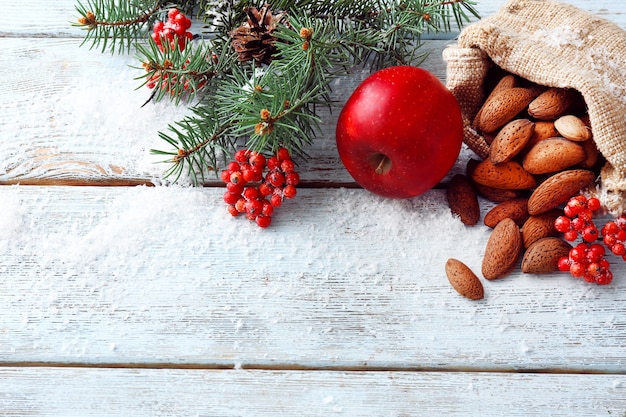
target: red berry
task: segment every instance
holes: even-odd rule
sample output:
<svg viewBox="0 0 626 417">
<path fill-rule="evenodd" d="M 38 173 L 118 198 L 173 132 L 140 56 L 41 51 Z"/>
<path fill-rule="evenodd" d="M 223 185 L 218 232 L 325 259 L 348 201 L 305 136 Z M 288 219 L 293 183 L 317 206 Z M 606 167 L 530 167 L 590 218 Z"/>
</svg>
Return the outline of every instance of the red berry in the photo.
<svg viewBox="0 0 626 417">
<path fill-rule="evenodd" d="M 605 250 L 603 246 L 599 244 L 593 244 L 588 248 L 587 253 L 587 259 L 592 262 L 600 262 L 604 256 L 605 254 Z"/>
<path fill-rule="evenodd" d="M 244 190 L 244 186 L 241 184 L 229 182 L 226 185 L 227 190 L 232 193 L 237 194 L 242 194 Z"/>
<path fill-rule="evenodd" d="M 239 162 L 240 163 L 248 162 L 248 151 L 244 149 L 243 149 L 235 152 L 234 157 L 235 161 Z"/>
<path fill-rule="evenodd" d="M 271 216 L 261 214 L 257 216 L 255 220 L 258 226 L 262 228 L 266 228 L 270 226 L 271 222 Z"/>
<path fill-rule="evenodd" d="M 554 223 L 555 228 L 558 232 L 565 233 L 569 231 L 570 231 L 571 225 L 571 220 L 569 217 L 565 216 L 561 216 L 557 217 Z"/>
<path fill-rule="evenodd" d="M 168 19 L 172 20 L 175 19 L 178 14 L 180 14 L 180 12 L 178 9 L 174 8 L 168 11 Z"/>
<path fill-rule="evenodd" d="M 558 269 L 561 271 L 566 272 L 570 272 L 571 262 L 569 258 L 565 256 L 562 256 L 558 261 Z"/>
<path fill-rule="evenodd" d="M 585 246 L 581 246 L 580 244 L 570 250 L 569 255 L 569 259 L 573 262 L 577 263 L 581 263 L 585 262 L 587 258 L 586 253 L 587 252 L 585 244 L 581 244 Z"/>
<path fill-rule="evenodd" d="M 278 194 L 272 194 L 272 195 L 270 198 L 270 202 L 272 206 L 276 208 L 281 206 L 282 204 L 282 196 Z"/>
<path fill-rule="evenodd" d="M 576 217 L 576 214 L 571 206 L 567 205 L 566 205 L 563 210 L 564 211 L 564 215 L 570 218 L 572 218 Z"/>
<path fill-rule="evenodd" d="M 291 185 L 295 186 L 299 184 L 300 180 L 300 175 L 296 172 L 290 172 L 286 174 L 285 179 L 287 185 Z"/>
<path fill-rule="evenodd" d="M 284 173 L 290 173 L 294 171 L 295 169 L 295 164 L 291 159 L 288 159 L 281 161 L 280 165 L 281 169 Z"/>
<path fill-rule="evenodd" d="M 240 171 L 241 167 L 239 163 L 235 161 L 233 161 L 228 164 L 227 169 L 231 171 L 232 172 L 236 171 Z"/>
<path fill-rule="evenodd" d="M 156 21 L 154 25 L 153 26 L 153 32 L 158 35 L 163 29 L 164 27 L 164 22 L 160 21 Z"/>
<path fill-rule="evenodd" d="M 572 262 L 570 267 L 570 271 L 571 275 L 577 278 L 583 277 L 582 276 L 586 273 L 585 268 L 583 264 L 576 262 Z"/>
<path fill-rule="evenodd" d="M 571 228 L 576 231 L 580 232 L 587 226 L 587 222 L 583 219 L 579 217 L 577 217 L 571 220 Z"/>
<path fill-rule="evenodd" d="M 248 200 L 254 200 L 258 198 L 259 194 L 257 188 L 253 187 L 248 187 L 244 190 L 243 194 L 244 198 L 246 198 Z"/>
<path fill-rule="evenodd" d="M 565 231 L 564 236 L 565 240 L 572 242 L 576 240 L 578 237 L 578 232 L 575 230 L 571 230 L 566 232 Z"/>
<path fill-rule="evenodd" d="M 242 197 L 236 202 L 235 207 L 236 208 L 238 212 L 242 213 L 246 211 L 246 207 L 245 206 L 246 202 L 245 198 Z"/>
<path fill-rule="evenodd" d="M 614 245 L 618 242 L 614 235 L 605 235 L 603 239 L 603 242 L 609 247 L 613 246 Z"/>
<path fill-rule="evenodd" d="M 279 168 L 280 164 L 277 157 L 275 156 L 268 158 L 267 161 L 266 160 L 268 170 L 272 171 Z"/>
<path fill-rule="evenodd" d="M 626 247 L 623 243 L 619 242 L 616 243 L 610 246 L 612 253 L 618 256 L 622 256 L 626 255 Z"/>
<path fill-rule="evenodd" d="M 288 185 L 284 187 L 283 193 L 284 197 L 290 199 L 295 198 L 295 197 L 297 193 L 296 187 L 292 185 Z"/>
<path fill-rule="evenodd" d="M 618 233 L 619 227 L 616 222 L 612 221 L 608 221 L 603 227 L 602 229 L 602 233 L 603 235 L 612 234 L 610 235 Z"/>
<path fill-rule="evenodd" d="M 234 171 L 236 172 L 232 172 L 230 176 L 230 182 L 237 184 L 240 184 L 245 185 L 246 182 L 244 178 L 242 173 L 239 171 Z"/>
<path fill-rule="evenodd" d="M 285 148 L 281 148 L 277 151 L 276 155 L 278 160 L 281 161 L 287 160 L 291 159 L 291 156 L 289 150 Z"/>
<path fill-rule="evenodd" d="M 599 210 L 601 207 L 601 203 L 599 199 L 594 197 L 590 198 L 589 198 L 587 202 L 587 206 L 590 210 L 595 211 Z"/>
<path fill-rule="evenodd" d="M 244 169 L 246 170 L 242 170 L 243 177 L 246 182 L 247 183 L 256 181 L 257 176 L 255 172 L 251 169 Z"/>
<path fill-rule="evenodd" d="M 256 152 L 254 152 L 250 157 L 249 161 L 252 166 L 254 167 L 258 167 L 262 170 L 265 167 L 266 163 L 266 159 L 264 155 L 260 153 Z"/>
<path fill-rule="evenodd" d="M 261 197 L 265 197 L 270 195 L 273 193 L 273 189 L 275 188 L 268 183 L 264 182 L 260 184 L 258 188 L 259 194 Z"/>
<path fill-rule="evenodd" d="M 230 182 L 230 177 L 232 173 L 231 171 L 227 170 L 223 170 L 220 177 L 223 182 L 228 183 Z"/>
<path fill-rule="evenodd" d="M 237 194 L 226 191 L 224 194 L 223 198 L 224 202 L 230 205 L 235 205 L 241 196 L 240 194 Z"/>
<path fill-rule="evenodd" d="M 589 222 L 592 220 L 593 216 L 593 212 L 589 209 L 585 207 L 586 208 L 582 208 L 578 214 L 578 217 L 582 219 L 587 222 Z"/>
<path fill-rule="evenodd" d="M 240 213 L 234 205 L 228 205 L 227 208 L 228 212 L 233 216 L 238 216 Z"/>
<path fill-rule="evenodd" d="M 271 172 L 268 177 L 268 180 L 271 185 L 278 188 L 283 186 L 284 182 L 285 182 L 285 178 L 283 174 L 279 172 Z"/>
<path fill-rule="evenodd" d="M 246 213 L 253 216 L 253 218 L 255 218 L 260 214 L 261 214 L 263 207 L 263 203 L 259 200 L 254 199 L 256 200 L 248 200 L 245 205 L 246 209 Z"/>
<path fill-rule="evenodd" d="M 598 285 L 607 285 L 611 283 L 613 279 L 613 275 L 611 271 L 607 269 L 605 269 L 595 280 Z"/>
<path fill-rule="evenodd" d="M 273 213 L 274 212 L 274 208 L 268 200 L 264 199 L 263 198 L 262 203 L 263 203 L 262 214 L 266 216 L 271 216 Z"/>
<path fill-rule="evenodd" d="M 581 233 L 581 235 L 584 241 L 588 242 L 592 242 L 597 240 L 599 234 L 597 228 L 594 226 L 586 226 Z"/>
</svg>

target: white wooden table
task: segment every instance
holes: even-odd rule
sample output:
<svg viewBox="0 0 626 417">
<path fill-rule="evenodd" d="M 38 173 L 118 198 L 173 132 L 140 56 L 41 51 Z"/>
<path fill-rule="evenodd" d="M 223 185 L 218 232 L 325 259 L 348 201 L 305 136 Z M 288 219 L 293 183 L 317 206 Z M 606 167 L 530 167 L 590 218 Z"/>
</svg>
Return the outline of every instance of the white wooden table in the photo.
<svg viewBox="0 0 626 417">
<path fill-rule="evenodd" d="M 333 130 L 336 113 L 325 117 L 325 132 L 310 150 L 311 159 L 299 168 L 306 185 L 295 200 L 285 203 L 267 231 L 228 215 L 221 199 L 222 187 L 143 187 L 158 180 L 166 167 L 149 154 L 149 148 L 167 148 L 155 135 L 187 112 L 165 102 L 140 108 L 149 92 L 136 89 L 134 58 L 107 55 L 79 47 L 82 33 L 69 25 L 76 17 L 73 1 L 24 0 L 3 5 L 4 17 L 0 32 L 2 85 L 0 96 L 0 405 L 1 416 L 435 416 L 624 416 L 626 412 L 626 267 L 614 263 L 615 282 L 606 288 L 588 285 L 562 273 L 542 277 L 517 273 L 497 282 L 486 282 L 486 299 L 476 303 L 453 292 L 443 271 L 446 259 L 457 256 L 478 272 L 489 230 L 481 226 L 466 228 L 450 216 L 441 188 L 407 201 L 384 200 L 355 187 L 336 155 Z M 569 1 L 626 27 L 623 0 Z M 440 52 L 450 40 L 432 40 L 425 46 L 434 52 L 424 66 L 444 79 L 446 70 Z M 478 0 L 482 16 L 493 14 L 504 0 Z M 462 171 L 470 152 L 464 151 L 452 172 Z M 337 88 L 349 91 L 357 82 L 357 76 Z"/>
</svg>

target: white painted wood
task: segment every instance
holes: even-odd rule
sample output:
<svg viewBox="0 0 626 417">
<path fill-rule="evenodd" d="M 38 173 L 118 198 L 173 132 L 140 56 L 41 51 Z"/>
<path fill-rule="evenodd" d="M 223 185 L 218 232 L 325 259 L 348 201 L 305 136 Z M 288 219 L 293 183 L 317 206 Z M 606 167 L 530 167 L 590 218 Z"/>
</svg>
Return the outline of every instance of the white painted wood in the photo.
<svg viewBox="0 0 626 417">
<path fill-rule="evenodd" d="M 465 417 L 536 416 L 546 417 L 595 416 L 622 416 L 626 410 L 626 377 L 607 375 L 569 375 L 442 373 L 369 372 L 227 371 L 145 369 L 0 368 L 0 409 L 12 416 L 104 417 L 133 416 L 139 417 L 166 416 L 324 416 L 461 416 Z"/>
<path fill-rule="evenodd" d="M 98 184 L 121 185 L 146 183 L 162 177 L 169 165 L 156 162 L 161 160 L 148 152 L 152 148 L 169 150 L 169 145 L 157 136 L 159 131 L 167 131 L 167 125 L 181 119 L 188 112 L 185 105 L 176 107 L 167 103 L 140 107 L 150 94 L 147 89 L 134 90 L 139 84 L 134 78 L 140 75 L 142 70 L 129 68 L 138 64 L 133 56 L 113 56 L 79 47 L 80 39 L 23 39 L 43 32 L 62 35 L 61 22 L 64 26 L 75 2 L 67 0 L 53 7 L 47 2 L 30 0 L 22 4 L 12 3 L 10 12 L 16 16 L 4 30 L 18 38 L 0 38 L 0 45 L 6 56 L 0 63 L 0 70 L 5 76 L 4 88 L 0 92 L 0 137 L 4 151 L 0 157 L 0 184 Z M 309 151 L 311 158 L 300 165 L 303 181 L 322 185 L 335 184 L 352 185 L 352 180 L 337 157 L 334 139 L 334 127 L 341 103 L 366 75 L 362 73 L 338 81 L 335 92 L 338 102 L 337 110 L 331 114 L 322 109 L 320 115 L 324 121 L 322 131 Z M 424 51 L 431 53 L 423 67 L 432 71 L 443 80 L 445 76 L 445 66 L 440 53 L 449 41 L 430 40 L 424 46 Z M 608 17 L 620 20 L 621 11 L 616 2 L 604 2 L 603 7 Z M 502 2 L 488 1 L 478 5 L 487 15 L 499 7 Z M 451 175 L 457 173 L 472 154 L 466 152 Z"/>
<path fill-rule="evenodd" d="M 5 21 L 0 29 L 0 36 L 69 36 L 82 37 L 84 32 L 80 29 L 71 25 L 79 16 L 75 9 L 78 0 L 63 0 L 52 2 L 44 0 L 25 0 L 20 2 L 9 2 L 3 6 L 6 15 L 12 17 Z M 626 26 L 626 16 L 624 12 L 624 5 L 622 0 L 589 1 L 585 0 L 567 0 L 563 3 L 568 3 L 602 16 L 614 21 L 622 26 Z M 485 17 L 495 13 L 507 0 L 477 0 L 476 8 L 481 16 Z M 88 1 L 82 0 L 83 5 Z"/>
<path fill-rule="evenodd" d="M 516 273 L 497 282 L 485 282 L 486 299 L 474 303 L 457 295 L 448 283 L 443 269 L 447 258 L 456 257 L 478 272 L 489 231 L 483 227 L 467 228 L 451 218 L 440 190 L 408 201 L 381 199 L 361 190 L 302 190 L 300 195 L 280 208 L 270 229 L 261 230 L 244 218 L 230 218 L 220 201 L 221 188 L 111 187 L 0 187 L 0 199 L 6 212 L 0 235 L 0 363 L 32 362 L 218 366 L 391 368 L 398 369 L 542 370 L 624 372 L 626 352 L 622 329 L 626 326 L 626 264 L 613 258 L 616 280 L 608 288 L 589 285 L 561 273 L 543 277 Z"/>
<path fill-rule="evenodd" d="M 162 177 L 170 165 L 162 162 L 162 157 L 151 155 L 150 149 L 171 150 L 170 145 L 158 137 L 158 131 L 168 131 L 168 125 L 180 120 L 189 112 L 184 102 L 177 106 L 166 101 L 141 107 L 151 93 L 148 88 L 136 89 L 141 83 L 134 79 L 142 74 L 142 70 L 133 68 L 139 62 L 133 57 L 112 56 L 80 48 L 78 39 L 31 39 L 9 38 L 0 40 L 0 48 L 8 54 L 0 63 L 0 72 L 6 74 L 5 87 L 0 92 L 0 107 L 4 108 L 0 116 L 0 137 L 4 151 L 0 156 L 0 184 L 47 184 L 106 183 L 111 185 L 145 183 Z M 367 74 L 359 71 L 352 76 L 341 78 L 334 85 L 338 104 L 333 113 L 321 108 L 319 114 L 323 121 L 322 130 L 310 150 L 311 157 L 306 161 L 299 161 L 302 180 L 321 184 L 354 182 L 341 163 L 336 152 L 334 128 L 341 104 Z M 430 41 L 423 49 L 431 54 L 424 66 L 445 80 L 445 65 L 440 52 L 449 41 Z M 13 71 L 23 67 L 25 71 Z"/>
</svg>

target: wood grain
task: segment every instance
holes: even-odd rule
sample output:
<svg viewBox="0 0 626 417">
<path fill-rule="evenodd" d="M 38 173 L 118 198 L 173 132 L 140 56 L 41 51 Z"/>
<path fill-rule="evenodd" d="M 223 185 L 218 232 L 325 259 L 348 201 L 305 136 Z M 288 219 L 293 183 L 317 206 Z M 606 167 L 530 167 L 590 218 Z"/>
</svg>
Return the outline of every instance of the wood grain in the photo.
<svg viewBox="0 0 626 417">
<path fill-rule="evenodd" d="M 0 368 L 0 402 L 6 415 L 103 417 L 134 416 L 138 417 L 169 416 L 320 416 L 431 416 L 436 415 L 472 417 L 531 416 L 557 417 L 582 416 L 622 416 L 626 408 L 626 377 L 606 375 L 565 375 L 458 373 L 450 374 L 432 373 L 378 372 L 220 371 L 155 369 L 149 370 L 41 368 Z"/>
<path fill-rule="evenodd" d="M 615 261 L 615 283 L 608 287 L 591 286 L 562 273 L 545 276 L 526 275 L 518 272 L 498 282 L 485 282 L 486 299 L 477 303 L 461 298 L 449 285 L 443 268 L 447 258 L 456 257 L 478 272 L 489 232 L 486 227 L 467 228 L 450 216 L 443 191 L 433 191 L 422 197 L 406 201 L 384 200 L 361 190 L 330 189 L 302 190 L 300 196 L 282 206 L 271 228 L 264 231 L 243 218 L 230 218 L 221 202 L 222 188 L 140 187 L 21 187 L 0 187 L 0 199 L 13 208 L 10 222 L 0 236 L 0 283 L 1 363 L 25 363 L 30 362 L 178 365 L 376 369 L 537 370 L 567 372 L 622 372 L 626 359 L 625 340 L 620 329 L 626 327 L 625 263 Z M 175 219 L 163 216 L 182 206 Z"/>
</svg>

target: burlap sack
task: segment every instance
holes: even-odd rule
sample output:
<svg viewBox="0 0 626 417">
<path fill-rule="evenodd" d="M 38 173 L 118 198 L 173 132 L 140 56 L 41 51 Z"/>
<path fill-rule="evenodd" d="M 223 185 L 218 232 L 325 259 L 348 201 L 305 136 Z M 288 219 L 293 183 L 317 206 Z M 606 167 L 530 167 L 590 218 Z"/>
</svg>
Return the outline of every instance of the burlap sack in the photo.
<svg viewBox="0 0 626 417">
<path fill-rule="evenodd" d="M 574 88 L 582 94 L 586 102 L 596 145 L 608 162 L 601 172 L 599 196 L 612 213 L 620 214 L 626 210 L 626 31 L 609 21 L 598 17 L 570 5 L 550 0 L 509 0 L 497 13 L 469 26 L 461 32 L 457 44 L 445 49 L 443 55 L 447 63 L 447 85 L 461 104 L 466 123 L 465 143 L 480 156 L 486 158 L 488 146 L 484 139 L 471 128 L 469 122 L 474 117 L 485 98 L 484 83 L 488 69 L 494 64 L 511 73 L 538 84 L 551 87 Z"/>
</svg>

